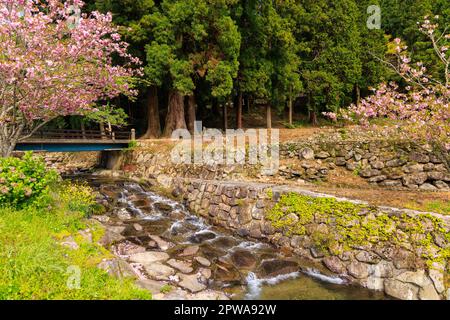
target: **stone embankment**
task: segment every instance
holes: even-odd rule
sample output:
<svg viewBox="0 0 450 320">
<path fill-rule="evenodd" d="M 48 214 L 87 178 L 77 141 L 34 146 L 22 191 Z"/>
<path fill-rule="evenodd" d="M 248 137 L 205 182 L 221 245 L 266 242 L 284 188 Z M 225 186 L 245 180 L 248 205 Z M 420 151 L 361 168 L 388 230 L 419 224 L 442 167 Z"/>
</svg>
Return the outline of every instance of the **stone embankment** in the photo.
<svg viewBox="0 0 450 320">
<path fill-rule="evenodd" d="M 232 230 L 242 236 L 269 242 L 277 246 L 283 251 L 304 257 L 326 266 L 329 270 L 353 283 L 375 290 L 384 290 L 386 294 L 401 299 L 450 299 L 449 279 L 450 235 L 450 217 L 382 207 L 372 207 L 360 202 L 334 198 L 290 187 L 273 185 L 181 179 L 159 176 L 158 185 L 163 185 L 175 195 L 184 199 L 189 209 L 216 225 Z"/>
</svg>

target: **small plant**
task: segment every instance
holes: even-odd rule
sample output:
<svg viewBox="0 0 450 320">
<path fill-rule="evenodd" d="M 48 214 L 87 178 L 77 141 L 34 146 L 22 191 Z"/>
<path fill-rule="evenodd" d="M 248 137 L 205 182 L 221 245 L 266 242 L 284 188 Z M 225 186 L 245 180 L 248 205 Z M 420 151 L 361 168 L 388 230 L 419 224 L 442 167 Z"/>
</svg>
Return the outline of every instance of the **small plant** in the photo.
<svg viewBox="0 0 450 320">
<path fill-rule="evenodd" d="M 43 158 L 33 157 L 32 153 L 26 153 L 21 159 L 16 157 L 4 158 L 0 158 L 0 205 L 8 205 L 13 207 L 20 208 L 30 204 L 35 204 L 44 205 L 47 203 L 50 186 L 59 179 L 58 175 L 55 171 L 47 169 Z"/>
<path fill-rule="evenodd" d="M 68 210 L 74 212 L 79 212 L 83 213 L 87 215 L 94 213 L 94 211 L 99 209 L 96 202 L 96 197 L 94 192 L 92 188 L 86 184 L 73 183 L 66 181 L 63 185 L 58 192 L 57 197 L 59 198 L 60 202 L 66 205 Z"/>
<path fill-rule="evenodd" d="M 166 294 L 171 292 L 173 289 L 173 287 L 171 285 L 167 284 L 163 285 L 160 289 L 160 293 Z"/>
</svg>

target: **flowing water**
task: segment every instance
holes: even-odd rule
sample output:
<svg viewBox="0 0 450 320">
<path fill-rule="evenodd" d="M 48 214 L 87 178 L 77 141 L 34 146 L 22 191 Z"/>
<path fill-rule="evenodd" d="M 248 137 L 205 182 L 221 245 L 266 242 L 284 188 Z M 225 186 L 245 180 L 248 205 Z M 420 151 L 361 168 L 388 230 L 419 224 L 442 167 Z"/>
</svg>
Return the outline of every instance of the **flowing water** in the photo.
<svg viewBox="0 0 450 320">
<path fill-rule="evenodd" d="M 161 250 L 161 245 L 171 257 L 188 262 L 193 268 L 193 273 L 203 270 L 211 274 L 207 283 L 208 288 L 229 293 L 233 299 L 294 299 L 298 300 L 315 299 L 386 299 L 383 294 L 348 285 L 344 279 L 325 275 L 326 271 L 314 269 L 311 264 L 298 258 L 286 256 L 273 246 L 260 242 L 253 242 L 211 225 L 204 220 L 192 214 L 181 204 L 170 199 L 147 190 L 137 183 L 90 176 L 78 178 L 84 180 L 101 193 L 97 200 L 107 207 L 107 214 L 110 219 L 108 224 L 125 227 L 122 233 L 125 237 L 124 243 L 142 246 L 149 250 Z M 210 261 L 212 265 L 207 268 L 199 266 L 191 257 L 181 257 L 180 253 L 187 247 L 200 247 L 194 257 L 203 257 Z M 154 235 L 164 243 L 155 245 Z"/>
</svg>

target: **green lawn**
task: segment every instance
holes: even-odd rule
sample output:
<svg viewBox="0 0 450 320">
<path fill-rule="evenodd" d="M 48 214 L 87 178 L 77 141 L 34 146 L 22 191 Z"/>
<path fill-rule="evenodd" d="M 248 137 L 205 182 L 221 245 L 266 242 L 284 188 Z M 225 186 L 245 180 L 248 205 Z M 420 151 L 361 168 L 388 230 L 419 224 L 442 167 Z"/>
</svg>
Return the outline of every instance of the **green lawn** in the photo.
<svg viewBox="0 0 450 320">
<path fill-rule="evenodd" d="M 53 201 L 52 207 L 39 209 L 30 206 L 20 210 L 4 208 L 0 209 L 0 299 L 136 299 L 151 299 L 151 294 L 135 287 L 132 279 L 119 280 L 111 277 L 96 266 L 105 258 L 111 257 L 110 253 L 95 243 L 102 236 L 103 230 L 101 226 L 85 219 L 90 206 L 80 200 L 81 191 L 77 198 L 77 187 L 72 186 L 69 192 L 52 193 Z M 63 246 L 59 242 L 71 235 L 80 247 L 76 250 Z M 93 230 L 93 242 L 86 240 L 77 232 L 87 228 Z M 80 273 L 79 289 L 76 288 L 78 269 Z"/>
</svg>

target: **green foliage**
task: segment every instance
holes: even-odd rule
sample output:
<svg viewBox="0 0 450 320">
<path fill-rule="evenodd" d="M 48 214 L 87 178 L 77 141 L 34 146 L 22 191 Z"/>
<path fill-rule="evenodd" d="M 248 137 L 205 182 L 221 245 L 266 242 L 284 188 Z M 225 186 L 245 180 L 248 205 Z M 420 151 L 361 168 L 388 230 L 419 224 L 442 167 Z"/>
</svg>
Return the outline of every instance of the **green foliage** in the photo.
<svg viewBox="0 0 450 320">
<path fill-rule="evenodd" d="M 103 248 L 95 243 L 102 237 L 103 229 L 100 225 L 84 219 L 92 210 L 86 205 L 92 200 L 92 196 L 87 196 L 87 186 L 65 185 L 60 191 L 52 193 L 55 197 L 51 209 L 28 206 L 22 209 L 0 208 L 0 300 L 31 299 L 59 300 L 126 299 L 147 299 L 151 298 L 150 294 L 134 286 L 132 279 L 119 280 L 111 277 L 96 266 L 104 259 L 110 259 L 111 255 Z M 72 276 L 74 268 L 79 268 L 81 277 L 80 289 L 71 289 L 68 285 Z M 76 250 L 61 246 L 60 242 L 71 236 L 80 247 Z M 83 238 L 77 231 L 89 229 L 94 237 L 92 243 Z"/>
<path fill-rule="evenodd" d="M 313 231 L 310 235 L 315 244 L 322 248 L 333 251 L 337 244 L 341 246 L 346 250 L 362 246 L 387 242 L 408 248 L 412 245 L 430 265 L 434 262 L 444 262 L 450 258 L 450 250 L 436 245 L 433 238 L 440 235 L 446 242 L 450 244 L 450 232 L 446 232 L 443 221 L 429 214 L 410 216 L 406 214 L 388 214 L 367 206 L 344 201 L 339 201 L 333 198 L 317 198 L 291 193 L 282 196 L 279 202 L 265 215 L 275 228 L 288 235 L 306 235 L 308 225 L 323 223 L 327 226 L 327 233 L 319 230 Z"/>
<path fill-rule="evenodd" d="M 168 284 L 163 285 L 160 289 L 160 292 L 164 294 L 171 293 L 169 292 L 173 291 L 174 288 L 170 285 Z"/>
<path fill-rule="evenodd" d="M 5 206 L 5 205 L 19 208 L 31 204 L 43 206 L 47 203 L 50 186 L 58 180 L 58 176 L 56 172 L 52 170 L 47 170 L 43 158 L 33 157 L 32 153 L 26 153 L 21 159 L 13 157 L 7 158 L 0 158 L 0 205 Z"/>
</svg>

